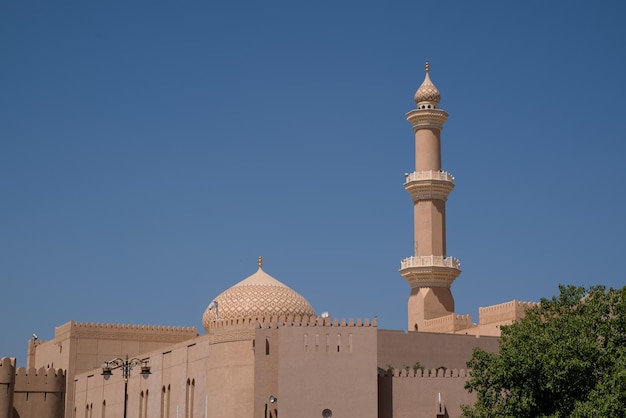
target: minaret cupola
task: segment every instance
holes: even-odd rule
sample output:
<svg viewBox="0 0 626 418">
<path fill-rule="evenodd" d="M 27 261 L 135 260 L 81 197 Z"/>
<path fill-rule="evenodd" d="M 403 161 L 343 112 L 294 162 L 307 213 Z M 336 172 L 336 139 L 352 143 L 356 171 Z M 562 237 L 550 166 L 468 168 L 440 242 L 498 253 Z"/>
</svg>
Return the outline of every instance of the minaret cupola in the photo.
<svg viewBox="0 0 626 418">
<path fill-rule="evenodd" d="M 414 99 L 417 105 L 417 109 L 436 109 L 441 99 L 440 92 L 432 82 L 429 75 L 429 64 L 427 61 L 425 69 L 426 72 L 425 79 L 416 92 L 414 96 Z"/>
</svg>

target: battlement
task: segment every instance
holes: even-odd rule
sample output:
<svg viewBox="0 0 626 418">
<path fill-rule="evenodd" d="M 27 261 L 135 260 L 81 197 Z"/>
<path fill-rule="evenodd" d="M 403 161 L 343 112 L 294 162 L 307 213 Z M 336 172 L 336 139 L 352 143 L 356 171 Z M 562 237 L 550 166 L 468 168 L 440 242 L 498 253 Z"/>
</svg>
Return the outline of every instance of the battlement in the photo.
<svg viewBox="0 0 626 418">
<path fill-rule="evenodd" d="M 257 322 L 257 327 L 262 328 L 296 327 L 377 327 L 377 317 L 372 320 L 368 318 L 362 319 L 357 317 L 356 321 L 352 318 L 347 319 L 343 318 L 341 319 L 337 318 L 310 316 L 311 317 L 290 316 L 285 317 L 271 318 L 271 321 Z"/>
<path fill-rule="evenodd" d="M 351 319 L 326 318 L 315 316 L 297 316 L 275 316 L 235 319 L 230 319 L 213 321 L 209 330 L 210 340 L 210 344 L 226 342 L 252 340 L 256 329 L 267 329 L 285 327 L 377 327 L 377 318 L 372 319 L 350 318 Z"/>
<path fill-rule="evenodd" d="M 16 370 L 15 388 L 15 392 L 47 392 L 45 393 L 57 392 L 61 393 L 65 391 L 65 373 L 62 369 L 44 368 L 43 367 L 38 369 L 32 368 L 28 369 L 21 367 Z"/>
<path fill-rule="evenodd" d="M 464 379 L 469 377 L 469 372 L 465 369 L 448 369 L 444 368 L 432 369 L 414 369 L 407 367 L 402 368 L 395 368 L 387 370 L 379 370 L 379 375 L 397 378 L 464 378 Z"/>
<path fill-rule="evenodd" d="M 4 357 L 0 359 L 0 384 L 11 384 L 14 380 L 15 373 L 16 359 L 14 358 Z"/>
<path fill-rule="evenodd" d="M 355 319 L 320 317 L 314 315 L 310 316 L 297 316 L 275 316 L 231 319 L 212 321 L 210 334 L 214 329 L 251 326 L 255 328 L 273 328 L 289 326 L 318 326 L 341 327 L 377 327 L 377 317 L 371 320 L 368 318 L 363 319 L 359 318 Z"/>
<path fill-rule="evenodd" d="M 505 303 L 479 308 L 479 321 L 480 325 L 484 325 L 492 323 L 518 320 L 524 317 L 526 310 L 539 304 L 535 302 L 525 302 L 514 300 Z"/>
<path fill-rule="evenodd" d="M 476 327 L 472 322 L 471 315 L 468 314 L 464 315 L 452 314 L 424 321 L 424 325 L 421 330 L 425 332 L 440 332 L 451 333 L 466 329 Z"/>
<path fill-rule="evenodd" d="M 55 341 L 59 341 L 70 338 L 118 339 L 119 340 L 145 340 L 171 342 L 179 342 L 190 338 L 194 338 L 197 334 L 197 327 L 185 327 L 146 325 L 119 324 L 103 323 L 95 323 L 71 321 L 67 323 L 55 328 Z"/>
</svg>

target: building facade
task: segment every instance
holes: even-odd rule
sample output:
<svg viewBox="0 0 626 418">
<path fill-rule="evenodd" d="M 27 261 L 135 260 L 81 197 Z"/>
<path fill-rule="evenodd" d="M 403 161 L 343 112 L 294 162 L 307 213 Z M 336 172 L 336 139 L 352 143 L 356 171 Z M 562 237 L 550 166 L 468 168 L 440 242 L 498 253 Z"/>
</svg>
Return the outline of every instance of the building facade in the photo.
<svg viewBox="0 0 626 418">
<path fill-rule="evenodd" d="M 400 418 L 405 417 L 459 417 L 462 404 L 470 404 L 475 398 L 463 389 L 469 375 L 465 365 L 475 347 L 496 352 L 500 326 L 521 318 L 528 304 L 515 301 L 480 309 L 478 325 L 469 316 L 455 314 L 451 285 L 460 273 L 460 262 L 446 253 L 446 201 L 455 184 L 453 176 L 441 168 L 441 131 L 449 115 L 439 107 L 440 93 L 431 81 L 427 63 L 425 79 L 415 94 L 416 108 L 406 114 L 415 134 L 415 171 L 406 175 L 404 186 L 414 202 L 414 255 L 402 260 L 400 272 L 410 285 L 407 331 L 381 330 L 374 319 L 340 319 L 318 314 L 304 297 L 265 272 L 261 257 L 256 272 L 210 300 L 203 316 L 204 335 L 192 327 L 174 327 L 84 323 L 71 321 L 55 329 L 55 337 L 50 341 L 30 340 L 25 369 L 16 369 L 14 359 L 3 358 L 0 365 L 0 394 L 0 418 L 155 418 L 235 418 L 320 417 Z"/>
</svg>

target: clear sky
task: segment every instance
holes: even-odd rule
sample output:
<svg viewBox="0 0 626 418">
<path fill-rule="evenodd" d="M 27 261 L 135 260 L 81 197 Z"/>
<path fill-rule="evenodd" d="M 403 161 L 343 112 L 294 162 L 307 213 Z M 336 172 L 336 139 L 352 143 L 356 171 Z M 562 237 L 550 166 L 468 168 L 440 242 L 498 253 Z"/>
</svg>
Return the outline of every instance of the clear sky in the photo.
<svg viewBox="0 0 626 418">
<path fill-rule="evenodd" d="M 414 171 L 413 132 L 404 114 L 415 107 L 412 96 L 424 78 L 424 61 L 430 62 L 432 80 L 442 93 L 441 107 L 451 115 L 442 132 L 443 168 L 456 176 L 456 186 L 447 203 L 448 254 L 460 259 L 463 271 L 452 287 L 458 313 L 477 316 L 477 308 L 514 299 L 533 301 L 558 293 L 558 284 L 623 286 L 626 226 L 625 117 L 626 5 L 623 1 L 500 2 L 344 1 L 34 2 L 3 1 L 0 10 L 0 355 L 16 356 L 23 366 L 30 335 L 51 340 L 55 327 L 69 321 L 198 326 L 207 304 L 222 291 L 256 271 L 257 257 L 263 255 L 265 271 L 304 295 L 316 309 L 338 317 L 378 317 L 380 328 L 405 329 L 409 286 L 398 272 L 400 259 L 413 254 L 412 202 L 403 187 L 404 173 Z"/>
</svg>

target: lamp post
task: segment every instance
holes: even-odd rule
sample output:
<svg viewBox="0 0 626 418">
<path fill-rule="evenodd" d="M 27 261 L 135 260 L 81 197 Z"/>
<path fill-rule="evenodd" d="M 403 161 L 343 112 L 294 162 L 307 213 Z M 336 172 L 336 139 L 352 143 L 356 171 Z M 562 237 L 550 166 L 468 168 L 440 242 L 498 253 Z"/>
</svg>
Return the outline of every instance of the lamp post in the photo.
<svg viewBox="0 0 626 418">
<path fill-rule="evenodd" d="M 131 370 L 135 367 L 141 365 L 141 372 L 139 374 L 146 377 L 151 374 L 150 370 L 150 366 L 147 365 L 148 359 L 128 358 L 127 354 L 125 359 L 119 358 L 119 357 L 105 362 L 102 367 L 102 371 L 101 375 L 106 379 L 114 374 L 111 372 L 116 369 L 121 369 L 124 382 L 124 418 L 128 417 L 127 416 L 128 381 Z"/>
</svg>

